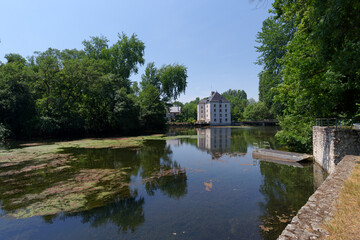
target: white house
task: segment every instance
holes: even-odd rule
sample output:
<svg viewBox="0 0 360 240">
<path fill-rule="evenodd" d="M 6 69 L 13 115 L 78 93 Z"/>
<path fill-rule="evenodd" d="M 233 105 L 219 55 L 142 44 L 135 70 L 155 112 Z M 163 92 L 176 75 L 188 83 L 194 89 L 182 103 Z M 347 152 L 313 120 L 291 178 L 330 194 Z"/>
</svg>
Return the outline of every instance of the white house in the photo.
<svg viewBox="0 0 360 240">
<path fill-rule="evenodd" d="M 179 106 L 172 106 L 174 107 L 170 107 L 168 111 L 167 110 L 166 118 L 169 120 L 174 120 L 176 116 L 181 114 L 181 107 Z"/>
<path fill-rule="evenodd" d="M 205 123 L 209 123 L 211 125 L 231 125 L 231 113 L 230 102 L 225 98 L 217 92 L 211 92 L 211 96 L 200 101 L 197 106 L 197 120 L 200 124 L 201 122 Z"/>
</svg>

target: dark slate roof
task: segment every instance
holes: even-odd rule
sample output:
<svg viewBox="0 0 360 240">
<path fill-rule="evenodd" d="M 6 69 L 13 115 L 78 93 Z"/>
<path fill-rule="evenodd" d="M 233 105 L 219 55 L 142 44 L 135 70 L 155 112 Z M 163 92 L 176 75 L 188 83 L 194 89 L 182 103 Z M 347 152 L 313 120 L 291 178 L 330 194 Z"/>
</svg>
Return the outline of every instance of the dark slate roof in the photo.
<svg viewBox="0 0 360 240">
<path fill-rule="evenodd" d="M 221 101 L 223 103 L 229 103 L 229 101 L 217 92 L 214 92 L 209 98 L 208 100 L 211 102 L 219 102 Z"/>
<path fill-rule="evenodd" d="M 205 99 L 200 100 L 198 104 L 205 104 L 207 102 L 208 98 L 203 98 Z"/>
<path fill-rule="evenodd" d="M 230 103 L 229 101 L 217 92 L 212 92 L 211 96 L 203 99 L 197 104 L 204 104 L 210 102 L 215 102 Z"/>
</svg>

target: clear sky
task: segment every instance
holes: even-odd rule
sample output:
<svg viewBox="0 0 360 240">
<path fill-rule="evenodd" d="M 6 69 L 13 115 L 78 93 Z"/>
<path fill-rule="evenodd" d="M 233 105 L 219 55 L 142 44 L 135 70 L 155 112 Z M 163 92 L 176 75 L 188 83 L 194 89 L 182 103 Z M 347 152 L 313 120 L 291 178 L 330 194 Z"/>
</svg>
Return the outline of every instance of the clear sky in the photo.
<svg viewBox="0 0 360 240">
<path fill-rule="evenodd" d="M 145 65 L 139 69 L 139 73 L 130 78 L 134 81 L 140 81 L 147 62 L 155 62 L 157 68 L 164 64 L 180 63 L 188 67 L 188 86 L 185 94 L 180 97 L 180 101 L 187 102 L 199 97 L 207 97 L 212 89 L 221 93 L 229 89 L 244 89 L 249 96 L 258 100 L 258 77 L 261 67 L 254 64 L 258 55 L 254 46 L 257 32 L 261 30 L 262 21 L 269 16 L 268 10 L 273 1 L 251 0 L 94 0 L 0 0 L 0 61 L 5 62 L 4 55 L 8 53 L 18 53 L 25 57 L 32 55 L 34 51 L 43 51 L 50 47 L 60 49 L 83 49 L 81 42 L 91 36 L 106 36 L 110 41 L 110 45 L 117 40 L 117 33 L 122 32 L 128 35 L 135 33 L 145 44 Z"/>
</svg>

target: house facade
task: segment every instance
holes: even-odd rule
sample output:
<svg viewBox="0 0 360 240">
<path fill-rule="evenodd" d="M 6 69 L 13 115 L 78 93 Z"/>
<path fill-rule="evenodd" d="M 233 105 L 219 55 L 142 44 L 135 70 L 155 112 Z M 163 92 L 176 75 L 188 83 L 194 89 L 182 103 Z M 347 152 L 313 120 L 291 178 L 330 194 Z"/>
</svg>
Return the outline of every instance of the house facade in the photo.
<svg viewBox="0 0 360 240">
<path fill-rule="evenodd" d="M 173 106 L 172 108 L 171 106 L 167 112 L 166 117 L 169 121 L 174 120 L 176 116 L 181 114 L 181 107 L 179 106 Z"/>
<path fill-rule="evenodd" d="M 197 121 L 200 123 L 207 123 L 211 125 L 231 125 L 231 113 L 230 102 L 225 98 L 217 92 L 211 92 L 211 96 L 200 101 L 197 106 Z"/>
</svg>

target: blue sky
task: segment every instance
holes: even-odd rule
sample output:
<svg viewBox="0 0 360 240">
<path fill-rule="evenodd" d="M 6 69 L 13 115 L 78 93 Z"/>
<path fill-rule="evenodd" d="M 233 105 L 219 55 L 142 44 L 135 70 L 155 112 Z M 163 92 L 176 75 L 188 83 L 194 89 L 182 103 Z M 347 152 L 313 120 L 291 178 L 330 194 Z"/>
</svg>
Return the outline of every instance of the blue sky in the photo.
<svg viewBox="0 0 360 240">
<path fill-rule="evenodd" d="M 145 44 L 145 66 L 149 62 L 155 62 L 156 66 L 175 63 L 184 64 L 188 69 L 188 86 L 185 94 L 180 97 L 180 101 L 187 102 L 199 97 L 207 97 L 212 89 L 221 93 L 229 89 L 244 89 L 249 96 L 258 100 L 258 77 L 261 67 L 254 64 L 258 55 L 254 46 L 257 32 L 261 30 L 262 23 L 269 15 L 268 10 L 271 6 L 272 1 L 260 0 L 125 0 L 64 0 L 60 1 L 50 0 L 2 0 L 0 4 L 0 61 L 5 62 L 4 55 L 8 53 L 18 53 L 25 57 L 32 55 L 34 51 L 43 51 L 50 47 L 60 49 L 82 49 L 82 41 L 92 36 L 98 36 L 102 35 L 108 38 L 111 44 L 117 40 L 117 34 L 123 32 L 128 35 L 135 33 Z M 139 69 L 139 73 L 130 78 L 134 81 L 140 81 L 145 68 L 144 66 Z"/>
</svg>

